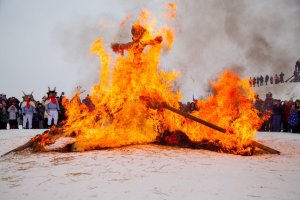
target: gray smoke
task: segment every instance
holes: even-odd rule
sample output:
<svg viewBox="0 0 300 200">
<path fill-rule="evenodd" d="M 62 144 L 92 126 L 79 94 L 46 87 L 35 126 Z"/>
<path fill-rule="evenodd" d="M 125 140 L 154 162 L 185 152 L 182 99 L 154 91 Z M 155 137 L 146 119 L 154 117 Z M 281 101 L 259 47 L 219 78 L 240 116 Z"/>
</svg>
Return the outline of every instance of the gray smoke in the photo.
<svg viewBox="0 0 300 200">
<path fill-rule="evenodd" d="M 292 75 L 295 62 L 300 56 L 300 0 L 250 0 L 213 0 L 207 1 L 201 0 L 191 0 L 187 1 L 174 1 L 177 5 L 177 15 L 174 26 L 176 31 L 175 42 L 171 51 L 162 55 L 161 67 L 167 70 L 179 70 L 183 76 L 177 81 L 184 96 L 184 101 L 191 100 L 193 94 L 197 97 L 202 97 L 207 95 L 209 81 L 214 79 L 227 68 L 231 68 L 243 77 L 250 77 L 267 74 L 272 75 L 284 72 L 286 78 Z M 155 13 L 159 24 L 162 23 L 161 12 L 168 1 L 125 1 L 118 1 L 113 1 L 122 12 L 118 15 L 108 12 L 93 18 L 82 18 L 71 23 L 59 25 L 57 31 L 58 38 L 66 50 L 67 57 L 81 66 L 78 70 L 82 81 L 89 80 L 89 86 L 97 82 L 98 76 L 95 72 L 99 69 L 98 59 L 89 55 L 89 47 L 96 38 L 103 37 L 107 45 L 112 42 L 126 42 L 131 40 L 130 28 L 133 22 L 137 19 L 138 15 L 143 8 L 147 8 Z M 119 24 L 128 14 L 132 15 L 121 29 Z M 105 21 L 105 26 L 99 26 L 101 20 Z"/>
<path fill-rule="evenodd" d="M 225 69 L 234 66 L 241 66 L 246 69 L 241 73 L 242 77 L 249 77 L 268 74 L 273 75 L 285 72 L 285 79 L 292 75 L 295 62 L 300 56 L 300 0 L 267 0 L 261 1 L 257 0 L 247 1 L 224 0 L 200 1 L 194 0 L 190 1 L 179 2 L 176 27 L 178 31 L 174 48 L 174 54 L 167 59 L 172 61 L 172 66 L 184 73 L 180 79 L 181 88 L 185 95 L 186 100 L 190 100 L 193 93 L 200 97 L 205 95 L 207 84 Z"/>
</svg>

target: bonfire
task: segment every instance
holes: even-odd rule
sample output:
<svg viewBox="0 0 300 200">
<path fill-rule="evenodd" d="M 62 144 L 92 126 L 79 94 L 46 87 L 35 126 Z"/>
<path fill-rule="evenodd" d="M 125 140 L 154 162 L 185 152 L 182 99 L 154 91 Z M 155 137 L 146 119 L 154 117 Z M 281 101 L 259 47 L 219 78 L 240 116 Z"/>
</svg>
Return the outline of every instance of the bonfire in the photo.
<svg viewBox="0 0 300 200">
<path fill-rule="evenodd" d="M 253 155 L 259 148 L 270 153 L 279 153 L 279 152 L 255 141 L 254 136 L 263 121 L 258 112 L 253 106 L 254 94 L 249 85 L 248 80 L 241 80 L 239 76 L 228 70 L 221 75 L 218 80 L 212 83 L 213 95 L 204 100 L 198 100 L 196 104 L 197 109 L 190 113 L 180 110 L 181 93 L 175 85 L 179 72 L 166 72 L 160 68 L 160 58 L 162 51 L 171 49 L 174 37 L 173 29 L 168 27 L 155 30 L 155 21 L 148 11 L 143 11 L 138 19 L 133 25 L 131 31 L 133 40 L 126 43 L 113 43 L 110 48 L 119 56 L 115 59 L 107 53 L 102 39 L 96 40 L 91 47 L 91 52 L 99 55 L 101 66 L 99 74 L 100 82 L 93 87 L 89 96 L 92 104 L 88 106 L 80 102 L 80 94 L 76 94 L 70 101 L 65 101 L 67 119 L 58 126 L 54 126 L 40 135 L 34 137 L 24 145 L 13 150 L 11 152 L 30 148 L 35 152 L 60 151 L 86 151 L 140 144 L 155 144 L 211 150 L 241 155 Z M 68 142 L 58 148 L 51 148 L 57 141 L 68 138 Z M 176 8 L 175 4 L 169 4 L 173 18 Z"/>
</svg>

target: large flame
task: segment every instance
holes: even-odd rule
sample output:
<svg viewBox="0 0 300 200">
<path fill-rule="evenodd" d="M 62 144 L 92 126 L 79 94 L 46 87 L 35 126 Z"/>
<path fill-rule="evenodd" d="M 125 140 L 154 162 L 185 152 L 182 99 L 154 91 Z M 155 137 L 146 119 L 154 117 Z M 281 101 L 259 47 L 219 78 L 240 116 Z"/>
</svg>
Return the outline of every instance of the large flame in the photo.
<svg viewBox="0 0 300 200">
<path fill-rule="evenodd" d="M 181 99 L 181 94 L 176 88 L 174 82 L 178 76 L 179 72 L 166 72 L 159 68 L 159 60 L 163 48 L 171 49 L 174 37 L 172 28 L 165 27 L 155 31 L 156 20 L 150 16 L 149 11 L 143 11 L 135 24 L 143 27 L 147 30 L 138 44 L 151 44 L 140 49 L 130 46 L 124 56 L 120 55 L 115 61 L 106 51 L 101 38 L 95 41 L 90 50 L 100 56 L 101 70 L 99 74 L 100 82 L 92 88 L 90 98 L 93 103 L 92 108 L 80 103 L 80 98 L 77 94 L 66 106 L 68 118 L 63 128 L 66 136 L 76 136 L 75 149 L 79 151 L 112 147 L 118 147 L 133 144 L 144 144 L 154 142 L 158 136 L 166 130 L 180 130 L 187 134 L 190 139 L 194 141 L 207 140 L 220 143 L 224 149 L 233 149 L 237 151 L 245 151 L 244 147 L 249 143 L 261 122 L 253 105 L 253 93 L 250 89 L 248 82 L 241 79 L 230 71 L 226 71 L 217 82 L 212 83 L 215 94 L 207 99 L 196 103 L 199 110 L 191 113 L 196 116 L 225 128 L 228 132 L 226 134 L 218 132 L 164 109 L 157 109 L 149 107 L 140 97 L 150 97 L 158 102 L 162 102 L 179 109 L 179 103 Z M 168 5 L 172 12 L 169 17 L 175 17 L 176 5 Z M 162 36 L 163 42 L 152 43 L 158 36 Z"/>
</svg>

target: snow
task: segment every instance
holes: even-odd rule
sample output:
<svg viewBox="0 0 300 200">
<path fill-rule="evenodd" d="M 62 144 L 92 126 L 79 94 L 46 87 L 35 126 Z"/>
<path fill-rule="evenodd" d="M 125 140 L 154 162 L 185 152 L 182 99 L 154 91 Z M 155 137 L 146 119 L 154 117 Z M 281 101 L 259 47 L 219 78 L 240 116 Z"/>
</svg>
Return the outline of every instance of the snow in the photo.
<svg viewBox="0 0 300 200">
<path fill-rule="evenodd" d="M 0 158 L 0 199 L 7 200 L 14 199 L 70 199 L 74 200 L 79 199 L 223 199 L 300 199 L 299 185 L 300 181 L 300 134 L 284 133 L 267 133 L 263 132 L 256 135 L 257 141 L 283 152 L 279 155 L 263 154 L 247 157 L 224 154 L 203 150 L 183 149 L 153 145 L 140 145 L 108 150 L 70 153 L 33 153 L 26 151 L 11 154 Z M 33 136 L 44 131 L 42 130 L 0 130 L 0 155 L 26 142 Z"/>
<path fill-rule="evenodd" d="M 288 82 L 284 83 L 276 84 L 270 85 L 270 84 L 266 86 L 266 85 L 259 87 L 254 87 L 254 91 L 258 94 L 259 94 L 260 98 L 264 100 L 266 96 L 267 93 L 270 92 L 273 94 L 273 98 L 278 99 L 284 100 L 288 100 L 292 99 L 294 102 L 296 99 L 300 99 L 300 82 Z"/>
</svg>

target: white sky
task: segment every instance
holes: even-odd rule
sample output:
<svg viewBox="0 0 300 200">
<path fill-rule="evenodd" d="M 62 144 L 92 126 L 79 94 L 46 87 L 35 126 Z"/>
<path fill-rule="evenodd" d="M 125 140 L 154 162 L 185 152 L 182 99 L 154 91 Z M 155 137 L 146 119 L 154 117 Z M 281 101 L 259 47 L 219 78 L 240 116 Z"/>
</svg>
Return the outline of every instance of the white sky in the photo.
<svg viewBox="0 0 300 200">
<path fill-rule="evenodd" d="M 98 81 L 97 71 L 99 67 L 98 58 L 89 55 L 89 47 L 95 39 L 103 36 L 107 45 L 114 41 L 130 41 L 130 29 L 121 31 L 118 29 L 119 24 L 128 14 L 132 14 L 134 21 L 143 8 L 149 8 L 161 22 L 159 13 L 165 8 L 166 1 L 153 1 L 91 0 L 87 1 L 81 0 L 0 0 L 0 69 L 0 93 L 6 93 L 8 97 L 13 96 L 21 98 L 23 89 L 27 94 L 34 90 L 35 99 L 39 100 L 46 94 L 48 86 L 52 89 L 56 86 L 58 93 L 65 91 L 67 95 L 71 95 L 73 89 L 80 84 L 87 90 Z M 283 71 L 289 76 L 295 62 L 300 56 L 300 25 L 299 21 L 300 1 L 294 0 L 283 1 L 259 0 L 249 1 L 199 1 L 177 1 L 178 16 L 174 23 L 176 34 L 173 50 L 162 57 L 162 67 L 168 70 L 178 70 L 182 72 L 182 77 L 180 81 L 182 91 L 184 95 L 184 100 L 190 100 L 193 93 L 198 97 L 204 95 L 207 82 L 226 67 L 239 66 L 246 67 L 242 76 L 256 76 L 262 73 L 279 73 Z M 263 54 L 266 59 L 262 61 L 258 57 Z M 278 60 L 281 55 L 285 55 L 282 59 Z"/>
</svg>

